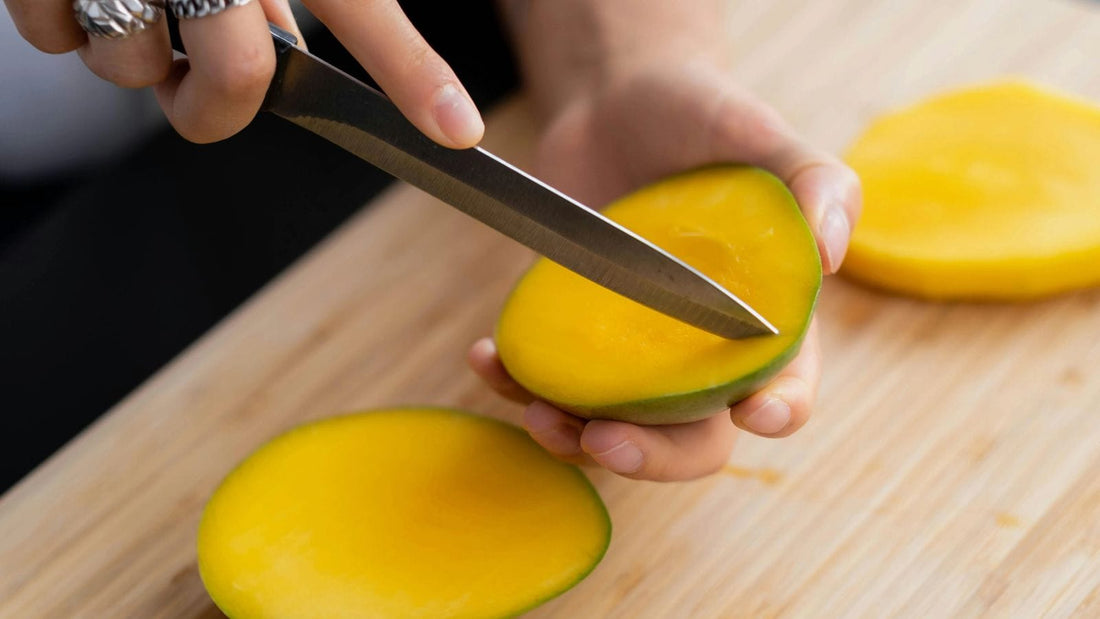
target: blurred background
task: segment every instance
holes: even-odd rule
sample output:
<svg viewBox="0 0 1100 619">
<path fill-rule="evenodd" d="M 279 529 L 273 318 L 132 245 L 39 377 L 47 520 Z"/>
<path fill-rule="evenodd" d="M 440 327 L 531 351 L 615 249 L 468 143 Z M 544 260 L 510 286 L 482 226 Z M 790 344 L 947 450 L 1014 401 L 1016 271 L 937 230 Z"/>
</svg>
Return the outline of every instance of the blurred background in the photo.
<svg viewBox="0 0 1100 619">
<path fill-rule="evenodd" d="M 9 487 L 145 380 L 387 186 L 391 178 L 340 149 L 280 119 L 261 115 L 235 138 L 212 145 L 192 145 L 176 135 L 163 118 L 150 90 L 125 90 L 100 80 L 86 69 L 75 53 L 53 56 L 39 52 L 19 37 L 5 8 L 0 13 L 0 237 L 0 437 L 0 492 Z M 518 77 L 492 2 L 442 3 L 404 1 L 403 8 L 431 45 L 449 62 L 483 111 L 516 87 Z M 294 7 L 311 52 L 368 82 L 368 77 L 319 22 L 298 5 Z"/>
</svg>

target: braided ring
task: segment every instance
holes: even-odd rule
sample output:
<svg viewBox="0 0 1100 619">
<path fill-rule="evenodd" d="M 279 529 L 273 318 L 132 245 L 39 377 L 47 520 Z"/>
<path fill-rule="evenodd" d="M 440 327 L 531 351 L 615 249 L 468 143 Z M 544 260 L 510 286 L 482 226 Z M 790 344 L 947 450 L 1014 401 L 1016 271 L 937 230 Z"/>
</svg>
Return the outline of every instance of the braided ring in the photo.
<svg viewBox="0 0 1100 619">
<path fill-rule="evenodd" d="M 73 7 L 75 18 L 80 25 L 89 35 L 109 39 L 124 38 L 144 30 L 159 21 L 164 11 L 164 0 L 74 0 Z"/>
<path fill-rule="evenodd" d="M 182 19 L 192 19 L 204 17 L 217 14 L 233 6 L 243 6 L 251 0 L 169 0 L 169 6 L 177 18 Z"/>
</svg>

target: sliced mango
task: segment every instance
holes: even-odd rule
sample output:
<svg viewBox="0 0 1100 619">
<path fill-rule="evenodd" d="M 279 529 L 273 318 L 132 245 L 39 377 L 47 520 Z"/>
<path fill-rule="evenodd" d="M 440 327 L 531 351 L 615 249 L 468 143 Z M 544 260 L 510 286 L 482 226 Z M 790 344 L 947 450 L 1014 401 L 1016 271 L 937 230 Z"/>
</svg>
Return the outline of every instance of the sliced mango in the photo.
<svg viewBox="0 0 1100 619">
<path fill-rule="evenodd" d="M 505 305 L 497 325 L 496 337 L 500 358 L 512 377 L 534 394 L 582 417 L 617 419 L 642 424 L 682 423 L 706 417 L 749 395 L 773 377 L 795 355 L 809 323 L 821 283 L 821 265 L 815 242 L 791 194 L 777 178 L 757 168 L 727 166 L 706 168 L 671 177 L 626 196 L 606 209 L 605 214 L 697 268 L 751 305 L 780 330 L 780 334 L 729 341 L 666 316 L 601 287 L 543 258 L 516 285 Z"/>
<path fill-rule="evenodd" d="M 862 179 L 866 205 L 841 272 L 854 279 L 895 292 L 936 299 L 1019 300 L 1100 284 L 1100 109 L 1093 104 L 1023 82 L 1005 82 L 976 87 L 941 95 L 877 119 L 854 143 L 845 157 Z"/>
<path fill-rule="evenodd" d="M 221 483 L 204 510 L 198 534 L 198 559 L 202 580 L 215 603 L 231 618 L 290 617 L 494 617 L 517 614 L 571 587 L 595 567 L 607 548 L 610 532 L 608 514 L 592 486 L 577 467 L 556 461 L 519 429 L 491 419 L 443 409 L 396 409 L 362 413 L 311 423 L 279 436 L 252 454 Z"/>
</svg>

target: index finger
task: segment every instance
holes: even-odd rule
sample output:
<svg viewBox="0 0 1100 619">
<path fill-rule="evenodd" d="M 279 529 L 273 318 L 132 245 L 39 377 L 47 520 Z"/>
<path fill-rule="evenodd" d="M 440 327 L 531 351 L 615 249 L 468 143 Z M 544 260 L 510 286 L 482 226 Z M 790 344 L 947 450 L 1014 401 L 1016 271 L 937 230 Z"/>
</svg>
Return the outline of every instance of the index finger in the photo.
<svg viewBox="0 0 1100 619">
<path fill-rule="evenodd" d="M 449 66 L 427 43 L 406 16 L 396 0 L 365 0 L 354 2 L 343 0 L 307 0 L 308 7 L 323 22 L 376 81 L 413 125 L 434 141 L 450 148 L 466 148 L 475 146 L 481 139 L 485 127 L 475 105 Z"/>
</svg>

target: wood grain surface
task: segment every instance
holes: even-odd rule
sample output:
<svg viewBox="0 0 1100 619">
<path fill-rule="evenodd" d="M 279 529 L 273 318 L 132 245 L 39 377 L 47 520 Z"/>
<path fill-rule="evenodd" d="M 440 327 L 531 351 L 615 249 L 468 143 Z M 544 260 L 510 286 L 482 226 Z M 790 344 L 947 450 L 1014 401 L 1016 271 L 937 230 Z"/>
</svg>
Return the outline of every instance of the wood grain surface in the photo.
<svg viewBox="0 0 1100 619">
<path fill-rule="evenodd" d="M 827 364 L 815 418 L 796 436 L 778 442 L 743 436 L 724 473 L 693 483 L 667 485 L 626 481 L 597 471 L 592 476 L 610 510 L 616 530 L 607 557 L 589 578 L 530 617 L 874 617 L 1011 616 L 1100 618 L 1100 290 L 1024 305 L 935 304 L 888 296 L 835 279 L 825 285 L 820 312 Z M 224 473 L 265 439 L 305 420 L 357 409 L 407 403 L 453 405 L 507 418 L 517 410 L 486 390 L 463 365 L 467 345 L 489 331 L 509 286 L 532 258 L 530 254 L 408 186 L 389 191 L 0 499 L 0 617 L 218 617 L 202 588 L 195 566 L 194 536 L 201 505 Z M 1009 74 L 1026 76 L 1100 101 L 1100 3 L 1067 0 L 778 0 L 734 3 L 730 25 L 735 78 L 773 104 L 810 138 L 839 152 L 872 115 L 944 88 Z M 494 111 L 489 127 L 489 147 L 523 164 L 536 132 L 522 99 Z"/>
</svg>

